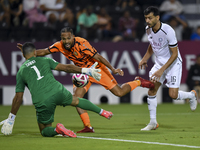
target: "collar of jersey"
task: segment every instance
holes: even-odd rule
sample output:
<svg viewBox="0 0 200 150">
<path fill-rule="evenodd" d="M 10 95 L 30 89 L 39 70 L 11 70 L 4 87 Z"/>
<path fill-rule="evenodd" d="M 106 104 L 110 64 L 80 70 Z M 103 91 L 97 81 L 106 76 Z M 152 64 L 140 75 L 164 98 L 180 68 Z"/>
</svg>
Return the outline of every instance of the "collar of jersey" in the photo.
<svg viewBox="0 0 200 150">
<path fill-rule="evenodd" d="M 26 62 L 30 61 L 36 57 L 33 56 L 28 59 L 24 61 Z"/>
</svg>

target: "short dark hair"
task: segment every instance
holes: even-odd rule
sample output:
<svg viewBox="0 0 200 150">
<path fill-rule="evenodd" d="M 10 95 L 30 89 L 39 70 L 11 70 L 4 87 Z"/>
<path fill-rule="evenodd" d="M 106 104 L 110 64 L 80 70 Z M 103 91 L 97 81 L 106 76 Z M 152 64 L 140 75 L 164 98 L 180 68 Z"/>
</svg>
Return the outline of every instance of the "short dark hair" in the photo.
<svg viewBox="0 0 200 150">
<path fill-rule="evenodd" d="M 67 32 L 71 32 L 69 33 L 73 34 L 73 32 L 72 28 L 68 27 L 63 27 L 65 28 L 61 29 L 61 33 Z"/>
<path fill-rule="evenodd" d="M 34 44 L 30 42 L 27 42 L 23 44 L 22 49 L 24 56 L 25 56 L 31 53 L 35 50 L 36 50 L 35 45 Z"/>
<path fill-rule="evenodd" d="M 159 16 L 160 14 L 159 9 L 157 7 L 153 6 L 150 6 L 144 10 L 144 15 L 149 15 L 147 14 L 153 13 L 154 16 Z"/>
</svg>

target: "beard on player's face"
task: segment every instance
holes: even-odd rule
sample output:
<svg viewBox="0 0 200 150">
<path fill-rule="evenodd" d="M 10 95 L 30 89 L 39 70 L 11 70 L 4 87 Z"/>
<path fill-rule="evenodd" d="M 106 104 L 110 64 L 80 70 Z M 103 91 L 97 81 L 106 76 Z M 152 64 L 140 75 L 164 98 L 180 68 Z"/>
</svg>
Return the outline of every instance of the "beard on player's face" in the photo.
<svg viewBox="0 0 200 150">
<path fill-rule="evenodd" d="M 153 28 L 157 23 L 157 21 L 153 22 L 151 27 Z"/>
<path fill-rule="evenodd" d="M 147 23 L 147 25 L 151 28 L 152 28 L 156 25 L 158 21 L 155 19 L 150 23 Z"/>
<path fill-rule="evenodd" d="M 61 37 L 63 44 L 67 50 L 71 49 L 73 42 L 73 35 L 71 33 L 67 32 L 68 33 L 63 33 L 61 36 Z"/>
<path fill-rule="evenodd" d="M 68 50 L 71 49 L 71 44 L 70 43 L 66 43 L 64 44 L 66 49 Z"/>
<path fill-rule="evenodd" d="M 62 41 L 65 48 L 66 49 L 68 50 L 71 49 L 71 44 L 72 46 L 71 42 L 63 40 Z"/>
</svg>

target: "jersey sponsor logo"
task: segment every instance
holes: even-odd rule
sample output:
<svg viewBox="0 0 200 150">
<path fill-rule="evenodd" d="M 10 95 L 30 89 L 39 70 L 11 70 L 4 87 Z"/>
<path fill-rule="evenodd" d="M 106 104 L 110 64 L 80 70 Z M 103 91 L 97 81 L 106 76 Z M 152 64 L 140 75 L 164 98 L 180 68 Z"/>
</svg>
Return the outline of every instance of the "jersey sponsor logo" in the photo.
<svg viewBox="0 0 200 150">
<path fill-rule="evenodd" d="M 154 41 L 150 43 L 152 44 L 151 45 L 154 47 L 161 47 L 162 43 L 160 41 L 159 43 Z"/>
</svg>

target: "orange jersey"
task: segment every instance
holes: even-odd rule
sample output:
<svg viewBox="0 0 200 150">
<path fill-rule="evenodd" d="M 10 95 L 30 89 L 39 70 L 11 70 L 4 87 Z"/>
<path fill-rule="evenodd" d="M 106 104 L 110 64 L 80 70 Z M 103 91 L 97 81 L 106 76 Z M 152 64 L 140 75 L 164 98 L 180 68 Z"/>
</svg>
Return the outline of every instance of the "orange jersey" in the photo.
<svg viewBox="0 0 200 150">
<path fill-rule="evenodd" d="M 99 82 L 94 79 L 95 78 L 89 77 L 89 81 L 88 85 L 84 87 L 87 92 L 93 82 L 101 85 L 105 88 L 110 90 L 111 89 L 118 84 L 117 83 L 117 82 L 105 65 L 98 61 L 93 58 L 97 51 L 94 47 L 92 47 L 86 39 L 79 37 L 75 37 L 74 40 L 74 44 L 70 50 L 65 49 L 65 48 L 62 41 L 57 42 L 55 43 L 47 49 L 52 53 L 57 52 L 61 52 L 65 57 L 74 62 L 75 65 L 83 68 L 84 67 L 88 68 L 93 65 L 96 61 L 98 62 L 98 66 L 95 68 L 100 68 L 101 70 L 101 79 Z"/>
<path fill-rule="evenodd" d="M 84 67 L 88 68 L 98 60 L 96 60 L 93 58 L 94 56 L 97 52 L 97 50 L 93 47 L 90 44 L 86 39 L 79 37 L 75 37 L 74 40 L 74 44 L 70 50 L 65 49 L 65 48 L 62 41 L 57 42 L 53 44 L 53 45 L 48 48 L 51 53 L 57 52 L 61 52 L 65 57 L 72 61 L 75 65 L 83 68 Z M 103 65 L 102 63 L 98 62 L 99 65 L 96 67 L 98 68 Z"/>
</svg>

